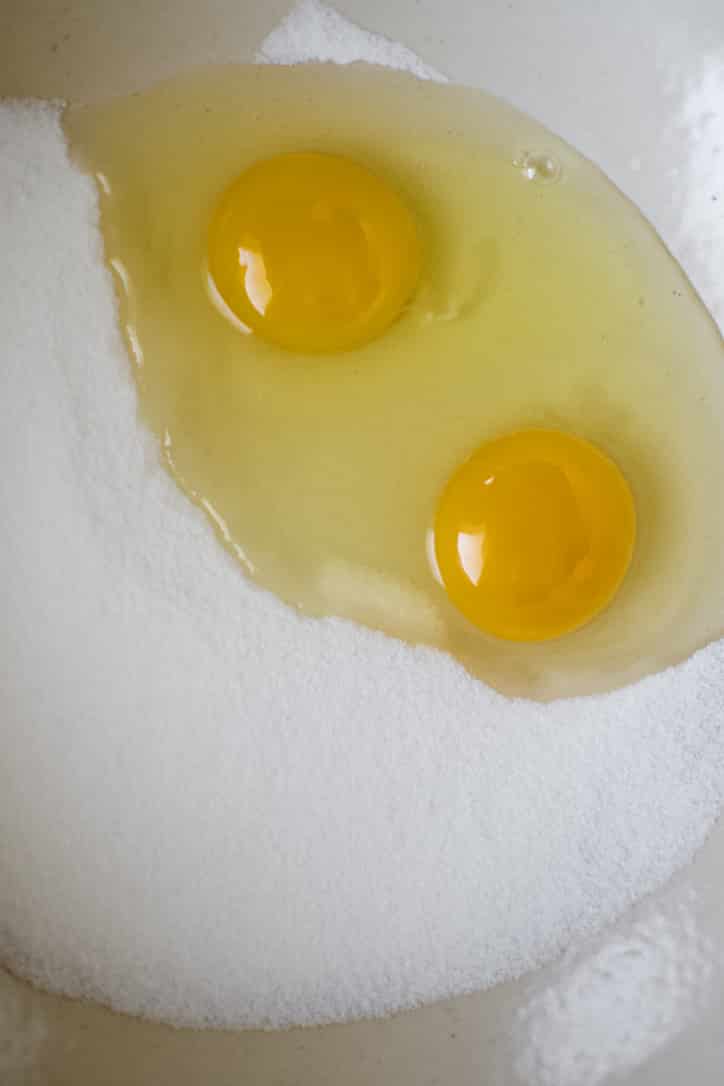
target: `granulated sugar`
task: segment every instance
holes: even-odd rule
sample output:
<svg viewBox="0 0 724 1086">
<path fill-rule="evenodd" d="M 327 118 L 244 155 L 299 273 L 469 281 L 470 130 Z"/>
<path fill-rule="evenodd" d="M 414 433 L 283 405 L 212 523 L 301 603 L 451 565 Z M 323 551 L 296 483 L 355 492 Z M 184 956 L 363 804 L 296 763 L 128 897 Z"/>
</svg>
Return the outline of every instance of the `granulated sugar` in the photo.
<svg viewBox="0 0 724 1086">
<path fill-rule="evenodd" d="M 53 990 L 100 999 L 119 1009 L 187 1025 L 282 1026 L 381 1014 L 518 976 L 619 915 L 631 902 L 660 885 L 700 847 L 719 812 L 724 793 L 724 644 L 713 645 L 681 666 L 613 694 L 546 705 L 511 701 L 478 684 L 450 659 L 338 621 L 304 620 L 246 580 L 160 466 L 158 449 L 137 422 L 134 385 L 116 321 L 112 283 L 103 265 L 94 184 L 71 167 L 54 107 L 18 102 L 0 107 L 0 219 L 3 239 L 0 325 L 3 329 L 0 501 L 6 514 L 0 549 L 3 591 L 0 821 L 0 956 L 13 970 Z M 347 28 L 344 60 L 353 53 Z"/>
<path fill-rule="evenodd" d="M 446 82 L 445 76 L 426 64 L 410 50 L 403 45 L 378 35 L 374 35 L 354 25 L 332 8 L 315 0 L 301 0 L 281 23 L 264 40 L 256 56 L 258 63 L 294 64 L 313 61 L 346 64 L 361 60 L 378 65 L 406 71 L 421 78 Z"/>
</svg>

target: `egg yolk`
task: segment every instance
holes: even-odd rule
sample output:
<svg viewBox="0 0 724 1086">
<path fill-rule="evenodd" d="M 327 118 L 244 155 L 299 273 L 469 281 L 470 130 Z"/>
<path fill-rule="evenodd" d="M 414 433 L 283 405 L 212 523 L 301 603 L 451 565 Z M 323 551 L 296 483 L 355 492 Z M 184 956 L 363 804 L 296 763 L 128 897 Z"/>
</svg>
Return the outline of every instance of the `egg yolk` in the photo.
<svg viewBox="0 0 724 1086">
<path fill-rule="evenodd" d="M 362 345 L 380 335 L 394 321 L 416 286 L 420 268 L 420 248 L 414 218 L 394 189 L 375 173 L 347 158 L 324 153 L 298 152 L 282 154 L 257 162 L 240 175 L 223 196 L 211 223 L 208 254 L 209 272 L 217 291 L 236 318 L 248 329 L 278 346 L 303 353 L 341 351 Z"/>
<path fill-rule="evenodd" d="M 434 551 L 440 577 L 452 603 L 475 625 L 493 636 L 518 641 L 542 641 L 570 632 L 588 622 L 609 604 L 622 582 L 633 554 L 637 518 L 630 488 L 616 464 L 589 442 L 563 432 L 534 429 L 516 432 L 483 445 L 450 479 L 439 502 L 434 527 Z"/>
</svg>

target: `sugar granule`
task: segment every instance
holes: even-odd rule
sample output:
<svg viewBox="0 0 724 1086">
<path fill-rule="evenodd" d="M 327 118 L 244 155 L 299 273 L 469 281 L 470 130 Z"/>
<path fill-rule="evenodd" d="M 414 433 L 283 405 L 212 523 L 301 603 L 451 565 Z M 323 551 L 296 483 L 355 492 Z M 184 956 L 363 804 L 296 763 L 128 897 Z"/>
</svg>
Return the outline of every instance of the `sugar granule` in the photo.
<svg viewBox="0 0 724 1086">
<path fill-rule="evenodd" d="M 534 967 L 612 919 L 688 860 L 707 836 L 724 799 L 724 645 L 713 645 L 684 664 L 614 694 L 545 705 L 507 700 L 473 680 L 451 659 L 336 620 L 306 621 L 248 582 L 161 468 L 156 444 L 138 425 L 134 386 L 116 320 L 112 283 L 103 263 L 94 185 L 69 164 L 56 108 L 17 102 L 0 107 L 1 324 L 3 333 L 0 501 L 6 514 L 0 549 L 3 587 L 0 824 L 0 956 L 12 969 L 50 989 L 99 999 L 123 1010 L 188 1025 L 279 1026 L 373 1015 L 493 984 Z"/>
</svg>

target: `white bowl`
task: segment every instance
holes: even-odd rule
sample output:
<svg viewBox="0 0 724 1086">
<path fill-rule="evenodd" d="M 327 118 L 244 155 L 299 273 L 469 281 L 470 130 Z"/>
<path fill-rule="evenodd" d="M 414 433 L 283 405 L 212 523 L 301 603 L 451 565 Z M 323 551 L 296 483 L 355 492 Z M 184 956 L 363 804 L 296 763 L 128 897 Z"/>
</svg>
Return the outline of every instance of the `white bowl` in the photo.
<svg viewBox="0 0 724 1086">
<path fill-rule="evenodd" d="M 36 1082 L 96 1086 L 238 1083 L 333 1086 L 469 1086 L 589 1086 L 606 1081 L 677 1086 L 686 1080 L 713 1086 L 724 1078 L 724 869 L 721 863 L 724 829 L 720 826 L 696 859 L 663 893 L 642 903 L 608 932 L 569 953 L 564 960 L 513 984 L 377 1022 L 275 1033 L 212 1033 L 177 1031 L 39 993 L 0 972 L 0 1076 L 5 1084 Z M 535 116 L 597 162 L 642 209 L 682 263 L 722 327 L 724 323 L 724 84 L 724 6 L 720 0 L 699 0 L 691 6 L 670 0 L 564 0 L 548 4 L 537 0 L 340 0 L 336 8 L 363 27 L 399 40 L 454 80 L 486 88 Z M 76 0 L 72 2 L 6 0 L 0 20 L 0 96 L 37 96 L 88 100 L 136 89 L 195 63 L 252 59 L 259 43 L 289 10 L 289 0 L 207 0 L 202 5 L 189 0 Z"/>
</svg>

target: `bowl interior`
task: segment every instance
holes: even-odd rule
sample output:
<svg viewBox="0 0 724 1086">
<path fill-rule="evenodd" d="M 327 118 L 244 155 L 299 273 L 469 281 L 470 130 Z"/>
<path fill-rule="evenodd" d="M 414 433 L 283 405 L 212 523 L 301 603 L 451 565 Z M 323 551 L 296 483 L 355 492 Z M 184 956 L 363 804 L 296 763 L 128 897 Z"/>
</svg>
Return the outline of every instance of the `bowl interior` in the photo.
<svg viewBox="0 0 724 1086">
<path fill-rule="evenodd" d="M 686 1077 L 703 1085 L 719 1083 L 724 1059 L 720 1014 L 724 1004 L 724 872 L 718 860 L 724 840 L 721 826 L 695 861 L 664 893 L 639 905 L 616 926 L 552 966 L 512 984 L 382 1021 L 278 1033 L 194 1033 L 128 1019 L 97 1007 L 44 995 L 0 972 L 0 1070 L 4 1081 L 91 1084 L 234 1082 L 327 1086 L 513 1083 L 564 1086 L 601 1082 L 615 1072 L 634 1085 L 678 1086 Z M 724 259 L 724 8 L 718 0 L 700 0 L 693 10 L 671 0 L 642 0 L 610 5 L 574 0 L 543 6 L 533 0 L 437 3 L 415 0 L 341 0 L 336 9 L 365 28 L 401 42 L 456 81 L 484 87 L 537 117 L 598 163 L 654 223 L 719 322 L 724 325 L 724 279 L 718 273 Z M 39 1 L 31 6 L 12 0 L 5 6 L 0 44 L 0 96 L 36 96 L 91 101 L 144 86 L 192 64 L 253 59 L 260 43 L 289 10 L 288 0 L 217 0 L 118 4 L 111 0 Z"/>
</svg>

